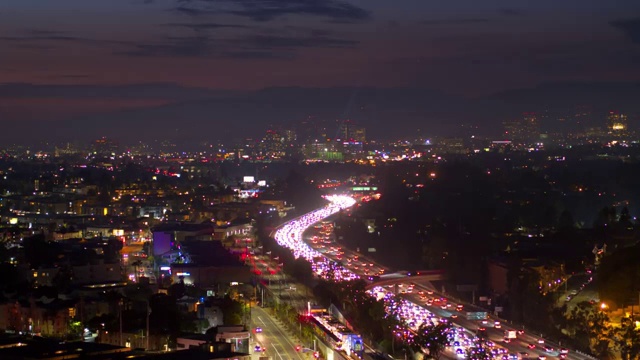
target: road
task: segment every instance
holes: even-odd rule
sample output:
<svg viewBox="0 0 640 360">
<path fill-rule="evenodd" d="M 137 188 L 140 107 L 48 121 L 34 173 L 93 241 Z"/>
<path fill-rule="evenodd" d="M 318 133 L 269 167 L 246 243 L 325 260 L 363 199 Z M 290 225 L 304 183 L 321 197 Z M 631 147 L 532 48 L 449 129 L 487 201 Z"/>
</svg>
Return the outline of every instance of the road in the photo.
<svg viewBox="0 0 640 360">
<path fill-rule="evenodd" d="M 152 264 L 147 257 L 143 256 L 143 242 L 138 242 L 122 247 L 124 248 L 120 251 L 123 262 L 123 271 L 128 281 L 133 282 L 137 281 L 141 277 L 148 277 L 151 284 L 156 284 L 156 278 L 154 273 Z M 138 275 L 136 277 L 136 271 L 138 271 Z M 138 266 L 133 265 L 138 263 Z"/>
<path fill-rule="evenodd" d="M 296 351 L 297 341 L 284 329 L 284 325 L 276 320 L 266 311 L 260 307 L 252 307 L 252 318 L 254 329 L 259 326 L 263 331 L 257 333 L 254 331 L 254 340 L 252 346 L 252 359 L 256 360 L 261 356 L 269 356 L 274 360 L 308 360 L 313 357 L 307 353 L 303 353 Z M 255 345 L 259 345 L 266 349 L 266 353 L 255 352 Z"/>
<path fill-rule="evenodd" d="M 457 305 L 455 301 L 443 294 L 439 294 L 430 284 L 424 284 L 418 285 L 414 283 L 418 288 L 408 293 L 402 294 L 406 300 L 423 308 L 440 319 L 448 319 L 455 325 L 470 331 L 469 335 L 474 334 L 481 328 L 486 328 L 486 337 L 495 343 L 494 349 L 504 348 L 509 354 L 513 354 L 519 358 L 556 358 L 560 356 L 559 351 L 562 347 L 557 344 L 552 344 L 533 334 L 527 333 L 518 334 L 517 338 L 505 344 L 504 335 L 506 330 L 518 331 L 523 329 L 500 323 L 499 328 L 495 328 L 495 321 L 501 321 L 490 316 L 484 325 L 481 321 L 467 320 L 464 315 L 469 311 L 486 311 L 479 308 L 470 308 L 468 304 L 463 305 L 463 311 L 454 311 Z M 317 228 L 304 238 L 311 246 L 333 260 L 342 262 L 346 268 L 364 278 L 377 273 L 389 273 L 389 270 L 380 265 L 373 262 L 362 255 L 341 246 L 322 233 L 326 233 L 326 228 L 319 232 Z M 398 284 L 400 288 L 407 289 L 411 283 L 409 278 L 398 278 Z M 435 298 L 446 299 L 440 303 L 449 304 L 447 308 L 443 309 L 441 304 L 428 305 L 428 301 Z M 590 359 L 570 351 L 566 358 L 571 360 Z M 420 298 L 418 291 L 431 292 L 433 295 Z M 395 285 L 390 285 L 385 288 L 390 293 L 395 292 Z M 544 347 L 549 347 L 554 350 L 546 351 Z M 317 240 L 324 237 L 323 241 Z"/>
<path fill-rule="evenodd" d="M 307 307 L 307 302 L 313 300 L 309 290 L 299 284 L 294 283 L 294 280 L 285 274 L 279 267 L 277 262 L 267 256 L 257 255 L 252 258 L 254 271 L 259 271 L 260 276 L 265 283 L 265 287 L 284 302 L 292 306 L 297 309 L 301 310 Z"/>
<path fill-rule="evenodd" d="M 359 277 L 364 278 L 389 272 L 385 268 L 368 260 L 361 255 L 343 247 L 335 242 L 328 224 L 319 222 L 336 213 L 340 209 L 350 208 L 354 203 L 345 197 L 334 197 L 331 206 L 317 210 L 288 222 L 278 229 L 275 235 L 275 239 L 279 244 L 292 250 L 295 256 L 299 256 L 309 260 L 319 276 L 326 276 L 330 273 L 337 280 L 347 280 Z M 409 297 L 400 304 L 406 316 L 404 320 L 408 323 L 413 323 L 414 328 L 424 321 L 450 321 L 456 328 L 465 329 L 457 332 L 461 345 L 454 350 L 465 349 L 463 343 L 472 338 L 481 327 L 486 328 L 487 337 L 495 343 L 494 348 L 498 350 L 504 347 L 503 354 L 497 355 L 495 359 L 503 357 L 505 351 L 517 359 L 528 358 L 532 359 L 536 358 L 543 359 L 554 357 L 559 357 L 558 349 L 559 345 L 551 346 L 555 349 L 547 352 L 543 347 L 550 344 L 540 344 L 541 339 L 529 333 L 520 334 L 517 339 L 508 343 L 504 343 L 504 330 L 521 330 L 508 327 L 497 329 L 492 326 L 497 319 L 489 318 L 486 325 L 480 322 L 468 320 L 461 316 L 452 318 L 448 308 L 442 309 L 440 303 L 434 306 L 426 304 L 427 299 Z M 573 360 L 591 359 L 590 357 L 570 351 L 566 358 Z M 442 294 L 434 293 L 433 297 L 442 298 L 455 309 L 456 303 Z M 378 292 L 389 297 L 393 294 L 394 290 L 380 288 Z M 407 283 L 408 279 L 399 279 L 398 284 Z M 314 229 L 310 234 L 302 235 L 309 229 Z M 331 263 L 339 265 L 332 267 Z M 326 272 L 330 267 L 332 272 Z"/>
</svg>

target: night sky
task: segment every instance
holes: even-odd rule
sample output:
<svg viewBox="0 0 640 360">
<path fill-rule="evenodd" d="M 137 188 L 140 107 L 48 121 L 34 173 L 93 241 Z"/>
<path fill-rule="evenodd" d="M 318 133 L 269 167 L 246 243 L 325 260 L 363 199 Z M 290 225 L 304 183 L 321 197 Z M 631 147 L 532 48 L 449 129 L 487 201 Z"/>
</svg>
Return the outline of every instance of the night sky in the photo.
<svg viewBox="0 0 640 360">
<path fill-rule="evenodd" d="M 330 118 L 357 117 L 375 133 L 409 134 L 417 126 L 437 133 L 443 123 L 498 119 L 503 110 L 491 108 L 493 100 L 534 93 L 536 97 L 580 84 L 592 96 L 575 101 L 597 101 L 625 108 L 618 100 L 637 94 L 640 77 L 640 1 L 627 0 L 453 1 L 409 0 L 89 0 L 2 0 L 0 10 L 0 121 L 11 130 L 0 135 L 2 142 L 49 138 L 66 140 L 103 134 L 133 140 L 130 130 L 144 130 L 147 137 L 188 137 L 206 130 L 210 139 L 225 139 L 248 126 L 258 134 L 271 124 L 293 122 L 308 115 Z M 472 103 L 470 111 L 460 112 L 460 106 Z"/>
</svg>

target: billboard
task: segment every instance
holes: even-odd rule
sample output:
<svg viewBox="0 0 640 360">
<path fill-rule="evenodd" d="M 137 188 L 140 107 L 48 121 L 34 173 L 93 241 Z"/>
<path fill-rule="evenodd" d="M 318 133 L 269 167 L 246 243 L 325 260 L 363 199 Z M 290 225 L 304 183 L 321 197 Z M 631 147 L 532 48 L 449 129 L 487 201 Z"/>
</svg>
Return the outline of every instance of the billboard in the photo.
<svg viewBox="0 0 640 360">
<path fill-rule="evenodd" d="M 488 318 L 488 316 L 487 312 L 467 312 L 466 314 L 466 318 L 469 320 L 483 320 Z"/>
</svg>

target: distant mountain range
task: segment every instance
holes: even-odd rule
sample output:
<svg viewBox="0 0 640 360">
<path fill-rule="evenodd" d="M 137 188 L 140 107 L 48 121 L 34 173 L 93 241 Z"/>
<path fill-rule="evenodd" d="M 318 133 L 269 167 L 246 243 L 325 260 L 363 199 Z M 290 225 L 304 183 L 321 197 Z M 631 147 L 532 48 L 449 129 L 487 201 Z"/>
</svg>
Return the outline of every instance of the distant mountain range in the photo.
<svg viewBox="0 0 640 360">
<path fill-rule="evenodd" d="M 85 139 L 89 140 L 101 136 L 109 136 L 124 142 L 140 140 L 167 139 L 186 144 L 196 142 L 260 136 L 272 124 L 292 124 L 303 120 L 310 116 L 323 120 L 351 119 L 366 126 L 369 138 L 391 139 L 414 134 L 418 127 L 424 135 L 456 135 L 460 130 L 460 124 L 478 124 L 480 134 L 498 134 L 502 121 L 526 111 L 547 111 L 551 114 L 570 111 L 575 105 L 587 105 L 596 114 L 603 114 L 611 108 L 629 113 L 632 124 L 640 113 L 640 83 L 555 83 L 541 85 L 534 88 L 510 90 L 484 97 L 466 98 L 421 88 L 310 88 L 288 87 L 268 88 L 256 91 L 232 91 L 186 88 L 169 84 L 146 84 L 115 87 L 86 86 L 41 86 L 25 84 L 12 84 L 0 85 L 0 119 L 7 130 L 0 133 L 0 141 L 7 143 L 39 141 L 43 139 L 62 141 Z M 52 120 L 43 115 L 27 117 L 2 110 L 2 100 L 19 98 L 26 103 L 32 98 L 112 99 L 163 99 L 163 104 L 112 111 L 105 111 Z M 599 115 L 593 121 L 601 123 Z"/>
</svg>

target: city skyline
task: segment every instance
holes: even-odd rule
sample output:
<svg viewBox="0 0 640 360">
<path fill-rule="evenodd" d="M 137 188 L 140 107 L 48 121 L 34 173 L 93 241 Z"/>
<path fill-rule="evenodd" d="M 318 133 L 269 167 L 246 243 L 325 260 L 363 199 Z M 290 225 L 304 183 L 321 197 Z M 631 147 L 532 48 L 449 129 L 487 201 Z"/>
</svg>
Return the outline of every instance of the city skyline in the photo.
<svg viewBox="0 0 640 360">
<path fill-rule="evenodd" d="M 634 63 L 640 54 L 638 34 L 640 5 L 630 1 L 565 3 L 539 2 L 532 4 L 523 1 L 487 4 L 465 1 L 446 4 L 426 4 L 415 0 L 396 5 L 381 1 L 228 1 L 119 1 L 101 4 L 68 0 L 47 4 L 19 1 L 6 1 L 1 9 L 0 42 L 7 52 L 0 67 L 0 119 L 12 129 L 1 138 L 7 142 L 30 142 L 36 138 L 68 140 L 84 134 L 129 137 L 142 136 L 186 139 L 203 133 L 192 129 L 202 127 L 219 139 L 230 136 L 224 133 L 296 121 L 312 116 L 329 119 L 355 118 L 364 109 L 363 121 L 373 136 L 401 134 L 401 129 L 430 128 L 435 133 L 452 133 L 452 124 L 470 123 L 496 125 L 516 114 L 558 106 L 590 105 L 603 112 L 615 109 L 628 113 L 633 126 L 640 73 Z"/>
</svg>

